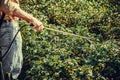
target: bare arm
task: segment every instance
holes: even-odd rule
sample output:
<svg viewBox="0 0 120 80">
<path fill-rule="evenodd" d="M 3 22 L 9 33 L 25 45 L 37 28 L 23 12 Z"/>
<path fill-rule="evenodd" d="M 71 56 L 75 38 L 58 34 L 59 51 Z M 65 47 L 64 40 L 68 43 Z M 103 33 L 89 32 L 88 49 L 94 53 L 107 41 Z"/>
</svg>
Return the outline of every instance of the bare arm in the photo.
<svg viewBox="0 0 120 80">
<path fill-rule="evenodd" d="M 15 16 L 22 19 L 30 22 L 33 23 L 34 27 L 37 31 L 40 31 L 44 28 L 42 23 L 37 19 L 33 17 L 33 16 L 19 8 L 18 7 L 15 11 L 14 9 L 13 16 Z"/>
<path fill-rule="evenodd" d="M 0 7 L 2 10 L 3 11 L 8 15 L 10 16 L 14 16 L 22 19 L 30 22 L 33 23 L 34 26 L 33 26 L 37 31 L 41 31 L 44 27 L 40 21 L 36 18 L 31 15 L 20 8 L 18 3 L 16 3 L 12 1 L 5 2 L 7 1 L 5 0 L 3 0 L 1 3 Z"/>
</svg>

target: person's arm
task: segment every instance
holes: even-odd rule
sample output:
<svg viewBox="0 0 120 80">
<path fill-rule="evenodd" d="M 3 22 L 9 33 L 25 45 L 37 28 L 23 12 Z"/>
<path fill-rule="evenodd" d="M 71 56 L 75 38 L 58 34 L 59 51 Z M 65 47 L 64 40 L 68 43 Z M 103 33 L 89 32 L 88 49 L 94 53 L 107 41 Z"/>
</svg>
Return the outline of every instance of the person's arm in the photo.
<svg viewBox="0 0 120 80">
<path fill-rule="evenodd" d="M 22 19 L 30 22 L 33 23 L 34 27 L 37 31 L 39 31 L 43 30 L 44 27 L 42 23 L 37 19 L 33 17 L 33 16 L 19 8 L 18 8 L 14 10 L 13 15 L 14 16 L 18 17 Z"/>
<path fill-rule="evenodd" d="M 4 10 L 5 14 L 12 16 L 14 16 L 22 19 L 30 22 L 34 25 L 33 27 L 38 31 L 44 30 L 43 29 L 44 27 L 42 23 L 37 19 L 28 13 L 23 10 L 18 6 L 20 5 L 16 3 L 11 1 L 6 0 L 2 0 L 1 6 L 0 6 L 3 12 Z"/>
</svg>

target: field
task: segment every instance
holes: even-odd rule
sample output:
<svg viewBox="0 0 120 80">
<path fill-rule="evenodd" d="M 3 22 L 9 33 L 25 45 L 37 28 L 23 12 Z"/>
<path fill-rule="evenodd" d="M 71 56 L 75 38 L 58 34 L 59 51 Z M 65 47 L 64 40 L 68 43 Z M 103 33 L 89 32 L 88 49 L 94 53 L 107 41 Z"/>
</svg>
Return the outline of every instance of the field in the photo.
<svg viewBox="0 0 120 80">
<path fill-rule="evenodd" d="M 21 6 L 21 8 L 28 12 L 32 14 L 41 21 L 44 25 L 46 27 L 42 32 L 37 32 L 28 26 L 27 26 L 22 30 L 23 46 L 24 63 L 22 72 L 19 78 L 21 80 L 120 80 L 120 1 L 118 0 L 23 0 L 25 1 L 20 0 Z M 20 21 L 20 26 L 21 26 L 28 23 L 25 21 Z M 50 28 L 50 30 L 46 29 L 46 28 Z M 71 34 L 69 34 L 65 33 L 67 32 Z"/>
</svg>

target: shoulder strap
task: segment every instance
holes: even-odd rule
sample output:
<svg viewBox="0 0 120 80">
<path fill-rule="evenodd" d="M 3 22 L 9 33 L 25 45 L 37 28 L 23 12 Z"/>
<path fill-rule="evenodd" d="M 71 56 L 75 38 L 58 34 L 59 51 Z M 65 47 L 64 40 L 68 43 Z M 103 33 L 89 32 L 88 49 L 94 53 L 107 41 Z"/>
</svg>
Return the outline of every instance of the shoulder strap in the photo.
<svg viewBox="0 0 120 80">
<path fill-rule="evenodd" d="M 0 20 L 0 28 L 2 24 L 5 16 L 5 14 L 6 13 L 2 12 L 2 16 Z"/>
</svg>

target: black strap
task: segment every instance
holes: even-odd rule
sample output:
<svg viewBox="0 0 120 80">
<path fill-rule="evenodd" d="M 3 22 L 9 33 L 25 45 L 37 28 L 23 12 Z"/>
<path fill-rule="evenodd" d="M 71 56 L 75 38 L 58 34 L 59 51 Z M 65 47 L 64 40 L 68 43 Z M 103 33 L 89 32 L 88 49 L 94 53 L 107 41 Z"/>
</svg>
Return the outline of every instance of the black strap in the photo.
<svg viewBox="0 0 120 80">
<path fill-rule="evenodd" d="M 0 21 L 0 28 L 2 24 L 5 16 L 5 13 L 3 11 L 2 14 Z M 2 57 L 1 50 L 0 52 L 0 57 Z M 2 61 L 2 58 L 0 58 L 0 61 Z"/>
<path fill-rule="evenodd" d="M 4 75 L 2 65 L 2 58 L 0 58 L 0 75 L 0 80 L 4 80 Z M 5 13 L 3 11 L 2 16 L 0 20 L 0 28 L 2 24 L 5 16 Z M 0 57 L 2 56 L 1 50 L 0 52 Z"/>
<path fill-rule="evenodd" d="M 6 13 L 2 12 L 2 16 L 0 20 L 0 28 L 2 24 L 5 16 L 5 14 Z"/>
</svg>

